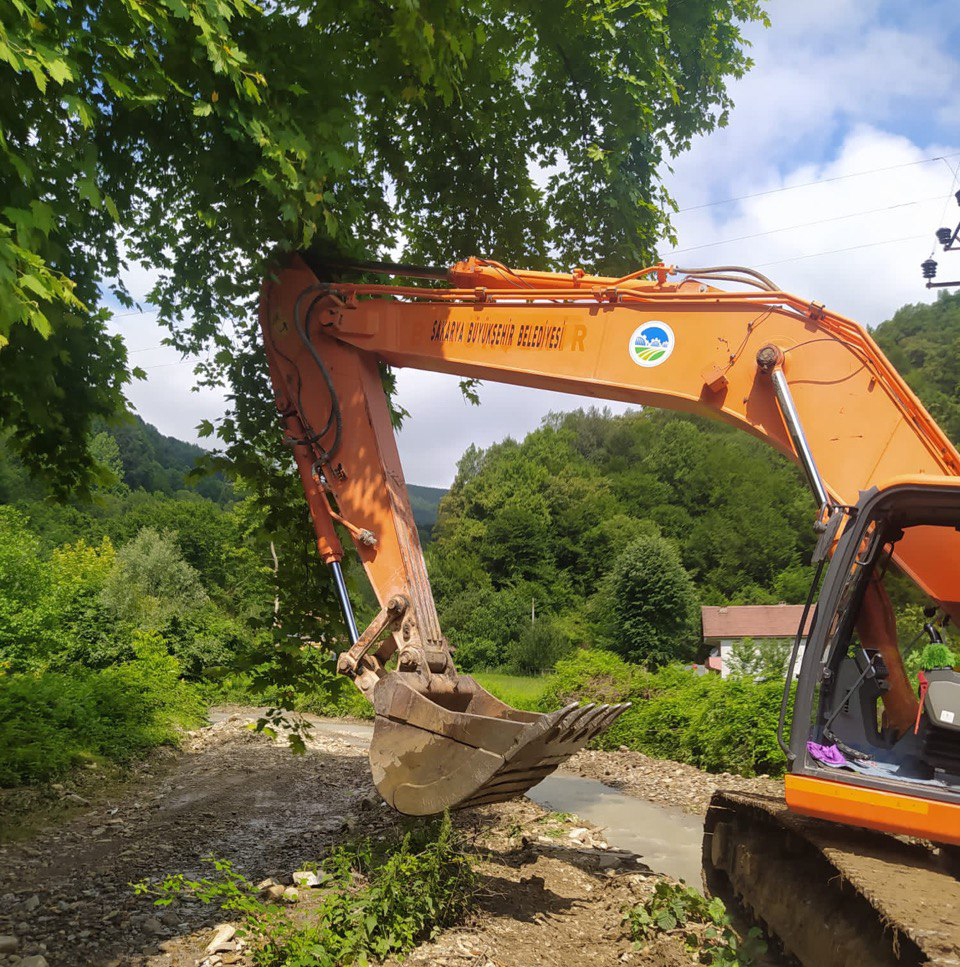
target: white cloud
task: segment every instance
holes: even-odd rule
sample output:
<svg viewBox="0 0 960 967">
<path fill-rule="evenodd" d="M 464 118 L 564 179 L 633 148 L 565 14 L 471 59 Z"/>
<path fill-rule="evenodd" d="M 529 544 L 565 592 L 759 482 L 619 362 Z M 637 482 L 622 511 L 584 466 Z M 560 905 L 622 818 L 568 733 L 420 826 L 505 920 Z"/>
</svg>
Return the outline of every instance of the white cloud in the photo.
<svg viewBox="0 0 960 967">
<path fill-rule="evenodd" d="M 733 204 L 690 211 L 678 217 L 679 249 L 662 253 L 667 261 L 686 266 L 735 263 L 759 268 L 783 288 L 824 303 L 866 325 L 877 325 L 903 303 L 929 301 L 934 295 L 922 285 L 919 263 L 928 255 L 948 199 L 946 222 L 956 225 L 960 212 L 949 193 L 954 179 L 949 165 L 960 165 L 960 144 L 918 146 L 905 138 L 862 125 L 849 133 L 834 158 L 824 165 L 798 165 L 783 176 L 756 184 L 755 191 L 771 192 Z M 948 164 L 941 161 L 917 163 L 934 156 L 954 154 Z M 944 256 L 944 271 L 951 256 Z M 705 244 L 729 239 L 725 244 Z M 674 186 L 682 196 L 683 185 Z"/>
</svg>

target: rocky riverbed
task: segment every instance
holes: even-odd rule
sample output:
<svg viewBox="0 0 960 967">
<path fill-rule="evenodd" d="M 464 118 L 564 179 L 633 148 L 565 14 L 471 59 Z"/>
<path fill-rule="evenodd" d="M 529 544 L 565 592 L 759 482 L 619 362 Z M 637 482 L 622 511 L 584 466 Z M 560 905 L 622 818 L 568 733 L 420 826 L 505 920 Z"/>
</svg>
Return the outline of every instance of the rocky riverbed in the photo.
<svg viewBox="0 0 960 967">
<path fill-rule="evenodd" d="M 623 747 L 619 751 L 582 750 L 565 765 L 565 770 L 589 778 L 596 779 L 606 784 L 647 801 L 680 808 L 692 813 L 705 814 L 713 793 L 719 789 L 783 797 L 784 781 L 766 776 L 747 778 L 727 773 L 717 774 L 706 773 L 692 766 L 654 758 Z"/>
<path fill-rule="evenodd" d="M 128 783 L 97 791 L 95 782 L 84 787 L 85 804 L 63 798 L 79 813 L 21 842 L 0 848 L 0 964 L 4 967 L 121 967 L 215 967 L 250 963 L 241 939 L 216 908 L 182 900 L 162 909 L 133 891 L 132 884 L 177 873 L 193 876 L 208 874 L 207 856 L 225 858 L 255 883 L 272 879 L 277 900 L 307 912 L 317 896 L 308 884 L 294 884 L 294 873 L 316 863 L 335 843 L 362 833 L 376 836 L 402 828 L 406 820 L 385 807 L 372 788 L 361 734 L 342 726 L 314 730 L 306 755 L 293 758 L 285 744 L 249 731 L 252 710 L 226 710 L 213 725 L 186 736 L 182 752 L 161 754 L 144 764 Z M 456 820 L 477 845 L 482 883 L 476 908 L 467 922 L 414 951 L 406 963 L 490 967 L 559 967 L 566 964 L 684 963 L 681 943 L 669 939 L 643 951 L 634 949 L 621 924 L 623 907 L 647 897 L 657 878 L 639 856 L 609 848 L 601 831 L 523 800 L 459 813 Z M 590 752 L 581 769 L 597 765 Z"/>
</svg>

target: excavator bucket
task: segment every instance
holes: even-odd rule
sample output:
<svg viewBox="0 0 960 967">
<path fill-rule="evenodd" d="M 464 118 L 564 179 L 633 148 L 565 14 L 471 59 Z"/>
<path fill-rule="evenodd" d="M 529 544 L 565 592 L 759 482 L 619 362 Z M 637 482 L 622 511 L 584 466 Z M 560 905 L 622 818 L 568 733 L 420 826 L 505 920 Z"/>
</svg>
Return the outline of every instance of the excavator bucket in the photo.
<svg viewBox="0 0 960 967">
<path fill-rule="evenodd" d="M 382 677 L 372 692 L 376 716 L 369 756 L 374 781 L 382 797 L 399 812 L 410 815 L 425 815 L 517 798 L 542 780 L 618 718 L 630 704 L 570 705 L 552 713 L 541 714 L 514 709 L 493 697 L 468 676 L 460 674 L 457 692 L 427 695 L 413 689 L 397 672 L 389 672 Z"/>
</svg>

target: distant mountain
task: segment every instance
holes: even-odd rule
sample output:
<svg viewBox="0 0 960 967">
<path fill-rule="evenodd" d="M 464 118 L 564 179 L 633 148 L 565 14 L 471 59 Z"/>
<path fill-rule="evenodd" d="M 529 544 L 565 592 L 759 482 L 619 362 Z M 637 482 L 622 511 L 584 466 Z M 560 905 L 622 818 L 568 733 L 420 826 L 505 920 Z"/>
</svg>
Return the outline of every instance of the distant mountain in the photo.
<svg viewBox="0 0 960 967">
<path fill-rule="evenodd" d="M 432 529 L 436 522 L 439 503 L 442 498 L 448 492 L 446 489 L 408 484 L 407 487 L 414 516 L 421 542 L 425 545 L 431 541 Z"/>
<path fill-rule="evenodd" d="M 131 420 L 115 425 L 105 425 L 98 428 L 107 431 L 117 442 L 123 467 L 123 481 L 132 489 L 139 489 L 171 495 L 183 490 L 192 490 L 218 503 L 225 503 L 233 498 L 232 486 L 221 474 L 204 476 L 193 482 L 186 479 L 206 451 L 201 447 L 163 434 L 138 416 L 133 416 Z"/>
</svg>

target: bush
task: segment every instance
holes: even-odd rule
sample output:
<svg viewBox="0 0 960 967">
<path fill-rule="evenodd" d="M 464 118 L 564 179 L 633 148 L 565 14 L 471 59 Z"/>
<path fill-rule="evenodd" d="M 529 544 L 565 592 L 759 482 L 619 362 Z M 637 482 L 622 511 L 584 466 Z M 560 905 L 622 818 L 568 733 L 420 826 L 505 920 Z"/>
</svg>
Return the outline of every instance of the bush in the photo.
<svg viewBox="0 0 960 967">
<path fill-rule="evenodd" d="M 136 659 L 99 671 L 75 670 L 71 673 L 41 672 L 0 676 L 0 786 L 38 783 L 55 779 L 81 763 L 102 760 L 122 764 L 159 744 L 175 742 L 179 727 L 199 724 L 204 714 L 197 690 L 179 680 L 179 668 L 154 636 L 141 636 L 134 644 Z"/>
<path fill-rule="evenodd" d="M 471 905 L 477 881 L 472 858 L 446 814 L 441 820 L 419 824 L 399 842 L 373 844 L 368 840 L 336 848 L 318 869 L 326 891 L 309 924 L 292 919 L 285 909 L 262 900 L 255 886 L 224 861 L 214 861 L 217 876 L 193 881 L 179 875 L 171 876 L 158 886 L 147 883 L 137 884 L 137 893 L 157 896 L 157 905 L 166 905 L 183 893 L 220 906 L 241 921 L 241 933 L 250 945 L 253 963 L 258 967 L 344 967 L 379 962 L 392 955 L 402 955 L 443 928 L 459 921 Z"/>
<path fill-rule="evenodd" d="M 599 649 L 582 649 L 557 662 L 555 668 L 556 673 L 551 680 L 540 701 L 541 708 L 547 712 L 575 701 L 584 702 L 617 702 L 627 700 L 634 692 L 635 683 L 641 672 L 611 652 Z"/>
<path fill-rule="evenodd" d="M 722 899 L 706 899 L 694 888 L 661 880 L 657 884 L 651 897 L 643 903 L 625 911 L 624 923 L 638 946 L 662 934 L 672 934 L 682 939 L 686 949 L 696 963 L 708 964 L 712 967 L 751 967 L 768 951 L 759 927 L 752 927 L 744 939 L 735 931 Z"/>
<path fill-rule="evenodd" d="M 454 658 L 459 669 L 463 671 L 475 671 L 501 667 L 505 659 L 505 650 L 496 643 L 487 638 L 460 635 L 455 647 Z"/>
<path fill-rule="evenodd" d="M 548 619 L 543 619 L 527 626 L 521 635 L 507 647 L 507 666 L 517 674 L 536 674 L 553 668 L 557 661 L 571 651 L 570 640 L 557 625 Z"/>
<path fill-rule="evenodd" d="M 960 666 L 960 657 L 948 644 L 940 643 L 928 643 L 922 648 L 918 648 L 908 654 L 904 662 L 907 674 L 915 678 L 918 672 L 941 667 L 955 667 Z"/>
<path fill-rule="evenodd" d="M 747 776 L 760 774 L 781 775 L 786 761 L 775 738 L 783 689 L 782 682 L 758 683 L 748 679 L 724 680 L 715 675 L 699 676 L 679 665 L 670 665 L 652 673 L 637 669 L 611 654 L 598 651 L 581 651 L 571 658 L 558 662 L 556 675 L 540 702 L 541 710 L 548 711 L 574 700 L 601 701 L 632 701 L 632 707 L 595 741 L 599 748 L 615 748 L 624 745 L 654 756 L 684 762 L 711 772 L 732 772 Z"/>
</svg>

